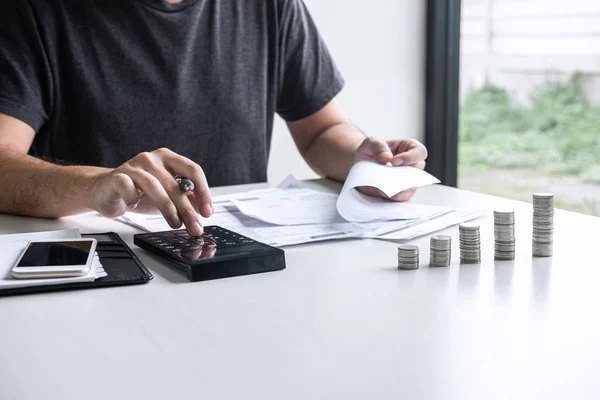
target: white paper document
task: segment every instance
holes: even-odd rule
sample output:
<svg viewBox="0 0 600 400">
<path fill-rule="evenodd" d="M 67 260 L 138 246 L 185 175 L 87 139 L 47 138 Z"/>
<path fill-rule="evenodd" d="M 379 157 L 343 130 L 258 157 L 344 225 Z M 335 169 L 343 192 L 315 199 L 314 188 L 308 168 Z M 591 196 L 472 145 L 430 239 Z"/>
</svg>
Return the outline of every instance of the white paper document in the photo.
<svg viewBox="0 0 600 400">
<path fill-rule="evenodd" d="M 291 176 L 287 178 L 276 188 L 265 189 L 214 197 L 213 202 L 215 213 L 209 218 L 203 218 L 204 225 L 218 225 L 267 244 L 278 247 L 334 239 L 357 238 L 409 239 L 426 234 L 481 216 L 482 212 L 416 204 L 409 202 L 397 203 L 382 199 L 372 199 L 361 194 L 354 188 L 358 186 L 377 186 L 389 196 L 410 188 L 440 182 L 435 178 L 423 171 L 410 167 L 390 167 L 361 162 L 355 165 L 342 192 L 348 197 L 340 201 L 342 196 L 301 188 L 301 183 Z M 118 220 L 148 231 L 172 230 L 161 215 L 146 215 L 127 213 Z"/>
<path fill-rule="evenodd" d="M 55 239 L 72 239 L 81 238 L 80 230 L 74 229 L 70 230 L 64 230 L 6 235 L 0 235 L 0 253 L 2 256 L 0 259 L 0 290 L 12 288 L 51 285 L 79 282 L 90 282 L 96 279 L 107 275 L 102 266 L 96 252 L 90 273 L 80 277 L 41 279 L 14 279 L 11 275 L 11 270 L 26 247 L 29 241 Z"/>
<path fill-rule="evenodd" d="M 360 161 L 353 166 L 342 189 L 337 201 L 337 209 L 339 213 L 345 220 L 355 222 L 363 222 L 426 218 L 450 208 L 417 204 L 410 201 L 404 202 L 394 202 L 381 198 L 367 196 L 355 189 L 361 186 L 371 186 L 377 188 L 390 197 L 408 189 L 421 187 L 441 182 L 436 178 L 421 169 L 410 167 L 393 167 L 370 161 Z"/>
<path fill-rule="evenodd" d="M 453 210 L 442 212 L 425 219 L 376 222 L 366 223 L 353 223 L 349 222 L 328 224 L 289 225 L 283 226 L 269 224 L 244 215 L 238 210 L 231 210 L 230 212 L 216 213 L 211 217 L 204 220 L 204 224 L 218 225 L 267 244 L 278 247 L 336 239 L 361 238 L 378 238 L 394 240 L 407 240 L 443 229 L 453 225 L 474 219 L 481 216 L 483 212 L 462 210 Z M 157 219 L 153 218 L 148 221 L 148 215 L 128 213 L 125 217 L 120 217 L 121 221 L 146 231 L 154 232 L 172 230 L 163 218 Z"/>
<path fill-rule="evenodd" d="M 275 246 L 282 246 L 335 239 L 366 237 L 368 233 L 367 229 L 348 222 L 343 223 L 323 224 L 294 225 L 280 226 L 267 223 L 245 215 L 229 201 L 229 205 L 221 204 L 219 208 L 215 206 L 215 213 L 209 218 L 203 218 L 203 224 L 208 225 L 218 225 L 267 244 Z M 143 230 L 153 232 L 171 230 L 165 219 L 159 216 L 152 216 L 132 213 L 128 213 L 118 219 Z"/>
<path fill-rule="evenodd" d="M 367 237 L 394 240 L 408 240 L 444 229 L 451 226 L 475 219 L 480 217 L 484 214 L 484 210 L 463 210 L 451 209 L 439 213 L 427 218 L 414 220 L 366 223 L 375 227 L 372 234 Z"/>
<path fill-rule="evenodd" d="M 287 178 L 277 188 L 290 190 L 274 190 L 258 192 L 250 192 L 243 196 L 232 199 L 232 203 L 244 214 L 267 223 L 280 225 L 323 224 L 350 222 L 363 222 L 417 219 L 428 218 L 451 209 L 447 207 L 424 205 L 411 202 L 395 202 L 362 194 L 356 188 L 362 186 L 374 186 L 390 197 L 407 189 L 420 187 L 440 182 L 436 178 L 424 171 L 413 167 L 392 167 L 369 161 L 360 161 L 353 166 L 339 196 L 332 194 L 300 188 L 299 183 L 292 177 Z"/>
<path fill-rule="evenodd" d="M 337 208 L 338 195 L 306 189 L 280 189 L 272 192 L 258 194 L 250 192 L 244 197 L 233 199 L 232 204 L 245 215 L 271 224 L 280 225 L 326 224 L 348 222 L 339 215 Z"/>
</svg>

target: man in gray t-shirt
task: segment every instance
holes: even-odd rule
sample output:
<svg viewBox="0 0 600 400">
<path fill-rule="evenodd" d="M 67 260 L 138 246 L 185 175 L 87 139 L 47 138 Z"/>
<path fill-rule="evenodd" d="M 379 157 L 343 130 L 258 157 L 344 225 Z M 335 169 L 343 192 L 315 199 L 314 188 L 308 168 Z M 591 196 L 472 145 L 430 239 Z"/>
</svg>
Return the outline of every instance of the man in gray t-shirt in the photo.
<svg viewBox="0 0 600 400">
<path fill-rule="evenodd" d="M 0 173 L 4 193 L 0 194 L 0 212 L 43 217 L 57 217 L 95 210 L 106 216 L 117 216 L 134 207 L 137 212 L 160 211 L 174 229 L 184 223 L 192 235 L 202 234 L 199 213 L 207 218 L 213 213 L 209 187 L 265 181 L 275 112 L 285 119 L 298 148 L 311 167 L 321 175 L 343 181 L 355 160 L 366 159 L 423 167 L 426 156 L 425 146 L 414 140 L 400 140 L 387 143 L 366 138 L 351 125 L 335 99 L 344 83 L 302 0 L 0 0 Z M 193 195 L 182 194 L 174 179 L 176 175 L 189 177 L 195 184 Z M 397 194 L 392 200 L 406 200 L 413 191 Z M 369 195 L 381 195 L 366 187 L 362 190 Z"/>
</svg>

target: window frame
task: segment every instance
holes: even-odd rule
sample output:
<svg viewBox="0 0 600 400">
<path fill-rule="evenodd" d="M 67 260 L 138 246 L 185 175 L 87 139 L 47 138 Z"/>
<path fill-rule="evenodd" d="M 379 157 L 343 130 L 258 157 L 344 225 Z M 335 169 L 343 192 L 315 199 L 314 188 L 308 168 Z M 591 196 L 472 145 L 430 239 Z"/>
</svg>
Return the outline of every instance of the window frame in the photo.
<svg viewBox="0 0 600 400">
<path fill-rule="evenodd" d="M 459 99 L 460 53 L 461 0 L 427 0 L 426 31 L 426 63 L 424 139 L 429 152 L 426 170 L 440 180 L 442 184 L 456 187 L 458 182 Z"/>
</svg>

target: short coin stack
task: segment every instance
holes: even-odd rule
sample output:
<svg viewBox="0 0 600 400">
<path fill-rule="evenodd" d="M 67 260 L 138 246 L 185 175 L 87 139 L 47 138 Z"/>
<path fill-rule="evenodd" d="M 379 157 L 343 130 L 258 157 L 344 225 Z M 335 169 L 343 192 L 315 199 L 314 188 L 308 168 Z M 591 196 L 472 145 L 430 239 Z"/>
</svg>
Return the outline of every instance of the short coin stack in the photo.
<svg viewBox="0 0 600 400">
<path fill-rule="evenodd" d="M 398 269 L 408 270 L 417 269 L 419 268 L 419 250 L 418 246 L 412 245 L 400 245 L 398 248 Z"/>
<path fill-rule="evenodd" d="M 480 230 L 480 226 L 477 224 L 468 224 L 464 223 L 459 226 L 460 258 L 462 263 L 467 264 L 477 264 L 481 263 L 481 253 Z"/>
<path fill-rule="evenodd" d="M 430 237 L 430 267 L 447 267 L 450 265 L 451 257 L 451 237 L 446 235 L 438 235 Z"/>
<path fill-rule="evenodd" d="M 495 258 L 495 260 L 515 260 L 515 229 L 514 231 L 515 216 L 513 210 L 495 210 L 494 215 Z"/>
<path fill-rule="evenodd" d="M 554 216 L 554 195 L 549 193 L 533 193 L 533 225 L 532 248 L 532 253 L 534 257 L 549 257 L 553 255 L 553 238 Z"/>
</svg>

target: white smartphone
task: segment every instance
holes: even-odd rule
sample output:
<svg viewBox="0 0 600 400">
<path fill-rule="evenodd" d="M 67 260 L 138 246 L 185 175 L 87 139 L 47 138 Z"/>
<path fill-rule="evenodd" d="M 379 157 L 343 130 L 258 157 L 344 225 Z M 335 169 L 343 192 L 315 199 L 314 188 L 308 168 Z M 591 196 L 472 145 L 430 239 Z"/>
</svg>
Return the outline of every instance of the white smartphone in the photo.
<svg viewBox="0 0 600 400">
<path fill-rule="evenodd" d="M 97 243 L 97 239 L 65 239 L 55 240 L 33 241 L 29 242 L 22 254 L 12 269 L 12 276 L 17 279 L 50 278 L 82 276 L 87 274 L 90 270 L 92 265 Z"/>
</svg>

